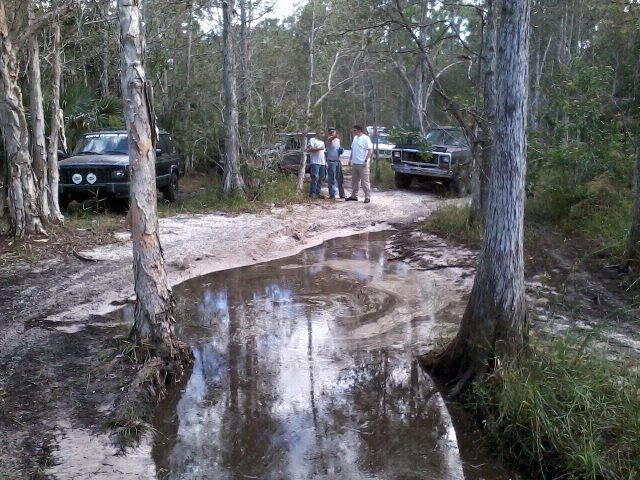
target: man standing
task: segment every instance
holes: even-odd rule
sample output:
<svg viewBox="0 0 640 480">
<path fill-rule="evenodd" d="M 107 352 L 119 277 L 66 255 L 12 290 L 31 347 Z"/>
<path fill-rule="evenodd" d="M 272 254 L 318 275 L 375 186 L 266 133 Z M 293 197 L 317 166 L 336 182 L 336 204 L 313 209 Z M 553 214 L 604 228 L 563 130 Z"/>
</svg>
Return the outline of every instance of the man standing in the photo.
<svg viewBox="0 0 640 480">
<path fill-rule="evenodd" d="M 335 128 L 331 127 L 328 130 L 328 136 L 325 143 L 328 174 L 328 181 L 329 199 L 335 199 L 335 184 L 337 183 L 340 198 L 345 199 L 345 194 L 343 184 L 342 165 L 340 159 L 340 152 L 341 148 L 339 136 Z"/>
<path fill-rule="evenodd" d="M 311 182 L 309 197 L 325 198 L 321 193 L 322 178 L 324 178 L 326 165 L 325 158 L 325 144 L 320 138 L 324 133 L 321 129 L 317 129 L 315 136 L 311 138 L 307 147 L 307 151 L 310 152 Z"/>
<path fill-rule="evenodd" d="M 373 145 L 369 137 L 363 133 L 362 125 L 354 125 L 353 129 L 354 137 L 351 146 L 351 155 L 349 161 L 350 166 L 353 162 L 352 175 L 352 189 L 351 196 L 346 199 L 348 201 L 356 201 L 360 182 L 365 196 L 364 203 L 370 203 L 370 184 L 369 165 L 373 150 Z"/>
</svg>

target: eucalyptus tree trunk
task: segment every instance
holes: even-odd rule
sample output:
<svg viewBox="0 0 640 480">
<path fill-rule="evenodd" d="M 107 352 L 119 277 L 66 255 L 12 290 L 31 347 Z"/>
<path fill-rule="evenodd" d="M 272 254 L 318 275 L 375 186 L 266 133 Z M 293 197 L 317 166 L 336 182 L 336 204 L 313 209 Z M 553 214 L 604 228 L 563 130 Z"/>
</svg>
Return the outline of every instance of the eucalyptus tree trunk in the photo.
<svg viewBox="0 0 640 480">
<path fill-rule="evenodd" d="M 250 132 L 249 114 L 251 110 L 250 99 L 250 83 L 251 83 L 249 63 L 250 59 L 249 44 L 249 38 L 251 33 L 250 10 L 251 0 L 239 0 L 241 16 L 240 31 L 240 52 L 241 56 L 240 63 L 241 72 L 240 73 L 241 82 L 240 87 L 240 124 L 243 140 L 243 145 L 248 146 L 247 138 Z"/>
<path fill-rule="evenodd" d="M 161 360 L 166 366 L 159 368 L 173 371 L 174 362 L 180 364 L 185 357 L 186 347 L 179 342 L 174 332 L 174 320 L 173 311 L 175 303 L 166 276 L 164 259 L 160 241 L 157 213 L 157 198 L 155 176 L 155 152 L 157 135 L 151 85 L 146 79 L 144 68 L 145 39 L 144 28 L 137 0 L 118 0 L 118 11 L 120 26 L 121 58 L 121 82 L 124 101 L 124 113 L 129 136 L 129 156 L 131 180 L 130 193 L 130 215 L 133 246 L 133 266 L 136 297 L 135 320 L 130 336 L 137 345 L 148 345 L 149 356 Z"/>
<path fill-rule="evenodd" d="M 48 180 L 47 185 L 49 189 L 51 214 L 51 217 L 61 223 L 65 221 L 60 209 L 58 192 L 59 184 L 58 153 L 58 149 L 60 138 L 60 133 L 64 126 L 63 112 L 60 106 L 60 88 L 62 75 L 61 62 L 61 53 L 62 47 L 61 43 L 60 24 L 57 18 L 53 24 L 52 78 L 51 120 L 50 135 L 48 145 Z"/>
<path fill-rule="evenodd" d="M 638 137 L 636 145 L 635 172 L 635 202 L 634 213 L 628 241 L 620 266 L 621 268 L 630 270 L 637 274 L 640 270 L 638 267 L 640 260 L 640 137 Z"/>
<path fill-rule="evenodd" d="M 239 148 L 238 114 L 235 69 L 234 38 L 233 26 L 235 0 L 227 0 L 222 2 L 223 18 L 223 80 L 225 92 L 225 110 L 224 114 L 225 136 L 225 160 L 223 178 L 223 192 L 236 192 L 242 194 L 244 190 L 244 182 L 240 173 Z"/>
<path fill-rule="evenodd" d="M 18 47 L 10 36 L 6 14 L 4 0 L 0 0 L 0 123 L 4 140 L 9 172 L 9 183 L 8 194 L 11 232 L 13 236 L 20 238 L 31 233 L 45 233 L 38 206 L 38 193 L 29 150 L 29 137 L 22 99 L 22 93 L 18 83 L 19 73 L 17 54 Z"/>
<path fill-rule="evenodd" d="M 485 0 L 486 13 L 484 24 L 483 66 L 484 70 L 483 79 L 483 91 L 484 97 L 482 129 L 482 150 L 480 155 L 474 155 L 476 165 L 473 171 L 473 178 L 472 199 L 469 220 L 473 225 L 485 217 L 488 200 L 489 172 L 491 164 L 494 136 L 496 97 L 496 43 L 497 27 L 494 0 Z"/>
<path fill-rule="evenodd" d="M 102 98 L 106 98 L 110 95 L 109 82 L 110 50 L 109 40 L 110 32 L 107 21 L 109 14 L 110 0 L 103 0 L 100 5 L 102 19 L 105 23 L 102 27 L 102 37 L 103 41 L 102 50 L 102 68 L 100 76 L 101 94 Z"/>
<path fill-rule="evenodd" d="M 526 130 L 528 87 L 528 52 L 529 0 L 503 0 L 503 15 L 500 29 L 498 78 L 496 87 L 498 91 L 494 155 L 490 173 L 490 188 L 484 240 L 473 288 L 457 336 L 441 354 L 421 357 L 422 364 L 447 386 L 449 396 L 455 396 L 474 379 L 485 374 L 494 366 L 508 359 L 516 359 L 526 346 L 528 328 L 526 317 L 524 289 L 523 226 L 524 214 L 524 188 L 526 165 Z"/>
<path fill-rule="evenodd" d="M 191 133 L 191 67 L 192 55 L 193 33 L 194 7 L 194 2 L 192 1 L 190 5 L 187 32 L 187 45 L 186 68 L 185 95 L 184 113 L 185 115 L 185 126 L 184 130 L 187 134 L 187 138 L 192 142 Z M 192 172 L 194 169 L 194 155 L 190 148 L 189 152 L 186 156 L 186 163 L 185 168 L 187 172 Z"/>
<path fill-rule="evenodd" d="M 310 122 L 312 117 L 311 104 L 311 97 L 315 74 L 315 57 L 314 53 L 315 49 L 316 23 L 316 0 L 311 1 L 312 11 L 312 17 L 309 41 L 309 72 L 306 96 L 306 101 L 302 137 L 302 150 L 298 173 L 296 190 L 299 194 L 303 189 L 306 167 L 307 156 L 306 151 L 308 141 L 307 136 L 310 126 Z"/>
<path fill-rule="evenodd" d="M 47 150 L 45 138 L 45 127 L 43 98 L 41 84 L 40 56 L 37 35 L 33 34 L 28 38 L 28 52 L 29 56 L 28 71 L 28 80 L 30 100 L 30 106 L 32 133 L 32 142 L 31 146 L 33 166 L 37 181 L 37 190 L 38 206 L 40 214 L 43 219 L 50 219 L 50 194 L 48 169 Z M 28 21 L 30 25 L 34 23 L 34 9 L 33 0 L 29 0 L 27 4 L 28 14 Z"/>
</svg>

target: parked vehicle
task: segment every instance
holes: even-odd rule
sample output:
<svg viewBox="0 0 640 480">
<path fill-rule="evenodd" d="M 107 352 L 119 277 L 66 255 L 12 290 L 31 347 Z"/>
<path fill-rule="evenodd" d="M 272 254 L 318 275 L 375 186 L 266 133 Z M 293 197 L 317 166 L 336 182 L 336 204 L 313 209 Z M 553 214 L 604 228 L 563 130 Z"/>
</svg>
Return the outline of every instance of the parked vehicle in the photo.
<svg viewBox="0 0 640 480">
<path fill-rule="evenodd" d="M 430 148 L 427 152 L 415 145 L 396 145 L 392 152 L 392 168 L 395 173 L 395 183 L 398 188 L 408 188 L 414 178 L 421 182 L 434 181 L 449 187 L 457 193 L 468 193 L 470 188 L 471 160 L 471 151 L 467 140 L 461 128 L 455 127 L 444 127 L 431 130 L 425 137 Z"/>
<path fill-rule="evenodd" d="M 392 156 L 392 152 L 396 145 L 392 143 L 388 140 L 388 133 L 381 133 L 383 134 L 374 135 L 371 137 L 374 147 L 374 156 L 377 148 L 379 158 L 391 160 Z"/>
<path fill-rule="evenodd" d="M 60 179 L 59 184 L 59 197 L 61 206 L 67 206 L 71 200 L 81 201 L 93 198 L 112 200 L 128 199 L 130 188 L 130 172 L 128 146 L 128 133 L 124 131 L 102 131 L 84 134 L 71 156 L 59 162 Z M 179 180 L 184 175 L 184 162 L 172 137 L 167 132 L 161 131 L 158 139 L 156 153 L 156 184 L 165 199 L 172 202 L 176 200 Z"/>
<path fill-rule="evenodd" d="M 303 133 L 288 133 L 282 135 L 281 150 L 281 159 L 279 162 L 279 167 L 285 171 L 290 173 L 297 174 L 302 156 L 302 147 Z M 309 153 L 307 153 L 306 169 L 305 172 L 310 173 Z M 307 132 L 307 142 L 315 136 L 315 132 Z"/>
</svg>

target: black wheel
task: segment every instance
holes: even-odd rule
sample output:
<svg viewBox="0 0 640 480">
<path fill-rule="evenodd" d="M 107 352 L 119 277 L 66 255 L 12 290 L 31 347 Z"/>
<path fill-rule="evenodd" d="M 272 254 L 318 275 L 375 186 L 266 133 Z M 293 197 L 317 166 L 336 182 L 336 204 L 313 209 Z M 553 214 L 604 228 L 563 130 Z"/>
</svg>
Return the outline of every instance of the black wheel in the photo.
<svg viewBox="0 0 640 480">
<path fill-rule="evenodd" d="M 469 193 L 470 189 L 469 181 L 466 175 L 462 172 L 456 172 L 453 177 L 449 185 L 450 189 L 457 195 L 465 195 Z"/>
<path fill-rule="evenodd" d="M 71 200 L 68 194 L 60 194 L 58 199 L 58 203 L 60 208 L 60 210 L 67 210 L 69 206 L 69 204 Z"/>
<path fill-rule="evenodd" d="M 408 188 L 410 185 L 412 181 L 412 176 L 410 175 L 397 172 L 395 172 L 395 174 L 394 178 L 396 187 L 400 189 Z"/>
<path fill-rule="evenodd" d="M 178 176 L 174 171 L 171 175 L 170 181 L 168 186 L 162 189 L 163 197 L 170 202 L 174 202 L 177 198 L 178 186 Z"/>
</svg>

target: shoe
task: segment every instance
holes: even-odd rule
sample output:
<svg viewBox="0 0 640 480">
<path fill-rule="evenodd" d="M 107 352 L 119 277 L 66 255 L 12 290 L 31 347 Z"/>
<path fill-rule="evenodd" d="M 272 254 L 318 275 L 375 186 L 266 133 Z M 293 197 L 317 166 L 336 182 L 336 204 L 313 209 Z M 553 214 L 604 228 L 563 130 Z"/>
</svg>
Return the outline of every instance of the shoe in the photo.
<svg viewBox="0 0 640 480">
<path fill-rule="evenodd" d="M 319 194 L 315 196 L 320 199 L 324 199 L 326 198 L 324 194 Z"/>
<path fill-rule="evenodd" d="M 311 193 L 309 194 L 309 198 L 315 198 L 316 196 L 315 194 Z"/>
<path fill-rule="evenodd" d="M 341 199 L 345 199 L 345 196 L 343 195 L 340 196 Z"/>
<path fill-rule="evenodd" d="M 330 198 L 328 199 L 335 200 L 335 195 L 332 195 L 328 197 Z"/>
<path fill-rule="evenodd" d="M 346 201 L 357 201 L 359 200 L 355 197 L 348 197 L 347 196 Z"/>
<path fill-rule="evenodd" d="M 370 198 L 369 200 L 368 198 L 364 200 L 364 203 L 370 203 Z"/>
</svg>

